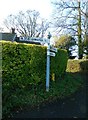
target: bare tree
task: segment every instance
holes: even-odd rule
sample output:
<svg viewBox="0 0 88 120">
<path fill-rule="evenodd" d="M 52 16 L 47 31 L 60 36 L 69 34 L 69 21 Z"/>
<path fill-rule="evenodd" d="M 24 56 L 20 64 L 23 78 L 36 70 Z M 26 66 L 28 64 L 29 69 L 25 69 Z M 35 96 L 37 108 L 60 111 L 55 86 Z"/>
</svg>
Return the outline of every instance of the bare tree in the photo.
<svg viewBox="0 0 88 120">
<path fill-rule="evenodd" d="M 45 32 L 48 28 L 49 26 L 49 22 L 47 20 L 43 20 L 40 16 L 39 12 L 34 10 L 28 10 L 25 12 L 21 11 L 16 15 L 10 15 L 6 18 L 8 19 L 5 19 L 4 23 L 6 27 L 10 30 L 11 28 L 15 28 L 16 31 L 21 35 L 33 37 L 37 36 L 38 38 L 40 35 L 43 36 Z"/>
<path fill-rule="evenodd" d="M 78 52 L 79 58 L 82 58 L 83 54 L 82 41 L 82 39 L 85 33 L 84 30 L 85 32 L 84 28 L 85 30 L 85 21 L 84 23 L 86 14 L 85 9 L 86 3 L 82 0 L 78 0 L 68 1 L 70 2 L 63 0 L 60 1 L 58 0 L 56 2 L 52 2 L 55 8 L 56 12 L 54 12 L 54 16 L 55 16 L 53 20 L 54 22 L 54 26 L 58 32 L 59 33 L 63 33 L 63 32 L 67 34 L 67 33 L 73 36 L 77 36 L 78 40 Z"/>
</svg>

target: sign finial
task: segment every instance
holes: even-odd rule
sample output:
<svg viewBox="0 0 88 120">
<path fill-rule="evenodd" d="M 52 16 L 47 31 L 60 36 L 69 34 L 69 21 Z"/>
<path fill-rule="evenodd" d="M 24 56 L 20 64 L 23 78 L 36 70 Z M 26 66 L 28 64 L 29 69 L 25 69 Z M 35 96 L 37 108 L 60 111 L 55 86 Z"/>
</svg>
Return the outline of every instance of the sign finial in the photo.
<svg viewBox="0 0 88 120">
<path fill-rule="evenodd" d="M 47 36 L 47 37 L 49 40 L 52 36 L 50 32 L 49 32 Z"/>
</svg>

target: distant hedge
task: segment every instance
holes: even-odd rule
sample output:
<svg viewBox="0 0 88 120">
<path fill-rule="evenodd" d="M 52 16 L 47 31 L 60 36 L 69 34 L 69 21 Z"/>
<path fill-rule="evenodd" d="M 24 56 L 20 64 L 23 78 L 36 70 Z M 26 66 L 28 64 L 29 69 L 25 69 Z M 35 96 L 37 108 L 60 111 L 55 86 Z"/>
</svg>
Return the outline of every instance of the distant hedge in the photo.
<svg viewBox="0 0 88 120">
<path fill-rule="evenodd" d="M 68 63 L 70 64 L 67 64 L 67 70 L 65 71 L 69 72 L 73 72 L 71 73 L 78 72 L 84 72 L 84 73 L 88 72 L 88 59 L 84 59 L 76 60 L 70 60 L 69 58 Z"/>
<path fill-rule="evenodd" d="M 3 105 L 5 106 L 10 96 L 11 97 L 13 93 L 14 95 L 15 90 L 19 89 L 23 89 L 29 86 L 30 87 L 31 85 L 35 85 L 39 83 L 41 83 L 45 84 L 46 74 L 46 60 L 47 56 L 46 51 L 47 51 L 46 47 L 38 45 L 35 45 L 12 42 L 0 41 L 2 44 L 2 69 L 3 69 L 2 73 L 2 77 L 3 97 Z M 53 73 L 54 75 L 55 73 L 55 79 L 59 79 L 57 78 L 62 75 L 65 72 L 67 64 L 67 52 L 64 50 L 62 50 L 58 49 L 58 52 L 57 52 L 55 57 L 51 57 L 51 77 Z M 4 111 L 4 108 L 3 109 Z"/>
</svg>

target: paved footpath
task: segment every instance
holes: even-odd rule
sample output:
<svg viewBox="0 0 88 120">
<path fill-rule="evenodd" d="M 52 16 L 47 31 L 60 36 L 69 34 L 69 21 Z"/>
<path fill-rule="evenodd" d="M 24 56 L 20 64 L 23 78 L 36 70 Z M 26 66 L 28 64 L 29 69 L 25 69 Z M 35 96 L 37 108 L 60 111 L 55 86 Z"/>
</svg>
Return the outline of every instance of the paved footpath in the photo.
<svg viewBox="0 0 88 120">
<path fill-rule="evenodd" d="M 73 95 L 71 95 L 71 96 L 64 99 L 63 100 L 59 99 L 56 101 L 52 103 L 49 103 L 40 107 L 40 109 L 37 109 L 37 108 L 31 111 L 30 112 L 28 108 L 25 110 L 19 113 L 16 113 L 14 116 L 14 118 L 25 118 L 23 119 L 30 118 L 86 118 L 87 116 L 87 91 L 88 89 L 86 89 L 86 85 Z"/>
</svg>

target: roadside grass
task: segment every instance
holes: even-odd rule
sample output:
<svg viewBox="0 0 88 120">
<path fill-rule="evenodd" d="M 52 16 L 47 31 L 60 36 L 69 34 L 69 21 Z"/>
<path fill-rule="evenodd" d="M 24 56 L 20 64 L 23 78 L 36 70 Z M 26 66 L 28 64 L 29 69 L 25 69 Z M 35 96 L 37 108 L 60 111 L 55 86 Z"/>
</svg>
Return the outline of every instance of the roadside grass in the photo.
<svg viewBox="0 0 88 120">
<path fill-rule="evenodd" d="M 27 89 L 23 91 L 17 90 L 15 94 L 14 93 L 10 103 L 8 103 L 8 105 L 12 103 L 12 113 L 10 109 L 8 109 L 9 114 L 10 113 L 8 117 L 13 117 L 14 110 L 16 112 L 17 112 L 21 111 L 27 108 L 28 106 L 29 110 L 30 110 L 35 108 L 36 106 L 39 110 L 39 107 L 43 104 L 44 104 L 48 103 L 53 102 L 59 98 L 60 99 L 62 99 L 71 95 L 77 91 L 83 84 L 83 81 L 79 75 L 77 76 L 76 76 L 73 74 L 66 73 L 66 75 L 62 78 L 60 79 L 56 82 L 52 81 L 50 85 L 50 89 L 49 92 L 46 92 L 45 90 L 45 86 L 43 85 L 41 86 L 37 85 L 35 90 L 35 88 L 33 88 L 30 90 L 29 91 L 27 87 Z"/>
<path fill-rule="evenodd" d="M 41 104 L 45 104 L 53 101 L 59 98 L 62 99 L 65 97 L 67 97 L 71 95 L 81 88 L 82 87 L 84 82 L 80 74 L 80 69 L 81 71 L 79 64 L 79 60 L 76 61 L 68 60 L 68 63 L 66 72 L 64 76 L 55 81 L 50 81 L 50 88 L 49 92 L 46 92 L 45 90 L 45 86 L 44 84 L 40 84 L 36 86 L 32 86 L 31 89 L 29 85 L 29 87 L 22 90 L 22 88 L 20 91 L 19 87 L 16 91 L 13 92 L 13 97 L 12 95 L 10 100 L 10 97 L 7 105 L 7 106 L 4 107 L 4 109 L 6 117 L 7 117 L 8 114 L 8 117 L 12 117 L 14 112 L 18 112 L 22 110 L 27 108 L 27 106 L 30 110 L 36 107 L 37 107 L 38 109 Z"/>
</svg>

